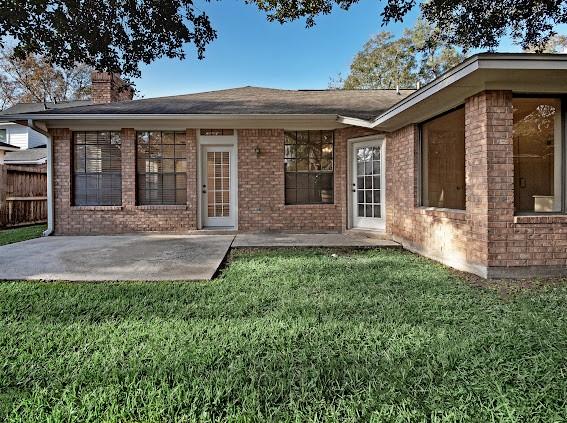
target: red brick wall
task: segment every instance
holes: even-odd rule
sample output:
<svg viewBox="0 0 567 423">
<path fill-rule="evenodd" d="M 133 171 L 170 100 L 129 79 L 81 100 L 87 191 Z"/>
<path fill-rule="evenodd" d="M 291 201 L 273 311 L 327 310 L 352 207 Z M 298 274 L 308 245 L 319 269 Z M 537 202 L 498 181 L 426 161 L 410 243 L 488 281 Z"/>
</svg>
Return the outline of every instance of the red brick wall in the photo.
<svg viewBox="0 0 567 423">
<path fill-rule="evenodd" d="M 414 125 L 410 125 L 386 136 L 386 230 L 396 240 L 402 242 L 405 247 L 458 268 L 470 270 L 469 253 L 467 246 L 467 240 L 470 226 L 465 212 L 418 207 L 418 128 Z"/>
<path fill-rule="evenodd" d="M 335 131 L 335 203 L 326 205 L 301 205 L 285 206 L 284 201 L 284 129 L 246 129 L 238 131 L 239 231 L 275 231 L 340 232 L 346 228 L 347 216 L 347 190 L 346 176 L 347 139 L 367 135 L 375 131 L 353 128 L 346 128 Z M 136 206 L 135 129 L 122 129 L 122 206 L 72 207 L 71 184 L 71 132 L 66 129 L 51 130 L 54 142 L 55 230 L 57 234 L 104 233 L 123 233 L 143 231 L 183 231 L 197 229 L 198 212 L 197 197 L 199 190 L 197 186 L 197 142 L 195 129 L 187 129 L 188 166 L 187 175 L 187 204 L 182 206 Z M 258 158 L 254 149 L 260 145 L 261 153 Z"/>
<path fill-rule="evenodd" d="M 386 180 L 387 230 L 396 239 L 412 250 L 458 268 L 491 277 L 523 277 L 533 275 L 567 274 L 567 215 L 545 216 L 514 216 L 514 186 L 512 93 L 508 91 L 486 91 L 465 100 L 465 140 L 466 212 L 418 207 L 418 183 L 417 126 L 410 125 L 387 136 Z"/>
<path fill-rule="evenodd" d="M 487 219 L 488 257 L 489 275 L 493 277 L 567 274 L 567 216 L 559 214 L 552 216 L 514 216 L 514 174 L 513 151 L 513 113 L 511 92 L 486 92 L 486 116 L 489 123 L 486 134 L 488 158 L 488 204 Z"/>
<path fill-rule="evenodd" d="M 196 229 L 196 162 L 188 159 L 187 182 L 187 205 L 177 206 L 136 206 L 135 165 L 135 131 L 131 129 L 122 129 L 122 206 L 84 206 L 78 207 L 72 206 L 71 185 L 72 174 L 71 169 L 71 141 L 72 133 L 67 129 L 55 129 L 50 131 L 53 139 L 54 157 L 54 202 L 55 206 L 54 225 L 56 234 L 122 233 L 145 231 L 180 231 Z M 196 158 L 196 137 L 195 130 L 187 129 L 188 157 Z"/>
<path fill-rule="evenodd" d="M 285 205 L 284 178 L 284 129 L 244 129 L 238 131 L 239 215 L 239 231 L 272 231 L 341 232 L 346 228 L 347 218 L 347 185 L 346 181 L 347 167 L 347 139 L 371 134 L 377 132 L 353 128 L 335 130 L 334 204 L 306 205 Z M 257 157 L 255 151 L 256 146 L 260 146 L 261 154 Z"/>
</svg>

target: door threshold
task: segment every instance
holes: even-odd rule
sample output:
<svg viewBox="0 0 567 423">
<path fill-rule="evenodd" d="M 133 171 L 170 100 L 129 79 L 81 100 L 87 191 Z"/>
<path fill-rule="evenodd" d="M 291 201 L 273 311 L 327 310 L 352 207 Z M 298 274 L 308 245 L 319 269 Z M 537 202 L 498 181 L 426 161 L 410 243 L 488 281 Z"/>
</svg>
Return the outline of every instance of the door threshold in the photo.
<svg viewBox="0 0 567 423">
<path fill-rule="evenodd" d="M 197 231 L 201 233 L 214 234 L 235 234 L 239 231 L 233 227 L 204 227 Z"/>
</svg>

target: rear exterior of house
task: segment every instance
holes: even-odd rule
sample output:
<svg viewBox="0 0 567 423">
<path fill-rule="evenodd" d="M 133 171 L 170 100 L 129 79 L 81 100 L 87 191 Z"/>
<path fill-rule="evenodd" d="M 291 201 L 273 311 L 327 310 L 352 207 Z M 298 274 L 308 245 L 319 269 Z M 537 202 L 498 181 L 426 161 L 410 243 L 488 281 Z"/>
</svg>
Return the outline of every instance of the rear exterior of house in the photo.
<svg viewBox="0 0 567 423">
<path fill-rule="evenodd" d="M 567 60 L 561 55 L 476 55 L 419 91 L 290 91 L 246 88 L 157 99 L 111 102 L 112 94 L 96 96 L 94 105 L 16 115 L 12 119 L 31 119 L 51 137 L 52 225 L 55 234 L 126 233 L 144 231 L 188 231 L 213 228 L 253 232 L 342 232 L 357 229 L 382 233 L 414 251 L 454 267 L 486 277 L 515 277 L 567 274 L 567 248 L 565 114 L 564 95 L 567 91 Z M 120 81 L 113 77 L 101 88 L 111 92 Z"/>
</svg>

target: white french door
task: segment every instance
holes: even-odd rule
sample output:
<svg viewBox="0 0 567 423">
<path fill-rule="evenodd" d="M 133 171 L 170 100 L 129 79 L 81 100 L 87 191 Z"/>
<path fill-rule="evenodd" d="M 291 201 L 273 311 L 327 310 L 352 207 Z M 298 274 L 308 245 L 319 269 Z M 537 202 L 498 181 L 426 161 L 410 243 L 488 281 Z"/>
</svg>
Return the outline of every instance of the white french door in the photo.
<svg viewBox="0 0 567 423">
<path fill-rule="evenodd" d="M 383 140 L 379 139 L 371 139 L 371 140 L 352 142 L 352 156 L 351 171 L 352 179 L 351 183 L 352 199 L 352 220 L 353 228 L 380 230 L 385 230 L 385 172 L 384 165 L 385 157 Z"/>
<path fill-rule="evenodd" d="M 202 149 L 202 172 L 201 176 L 202 210 L 202 225 L 205 227 L 234 227 L 236 212 L 235 208 L 236 186 L 236 175 L 234 163 L 235 159 L 233 146 L 223 146 L 205 145 Z"/>
</svg>

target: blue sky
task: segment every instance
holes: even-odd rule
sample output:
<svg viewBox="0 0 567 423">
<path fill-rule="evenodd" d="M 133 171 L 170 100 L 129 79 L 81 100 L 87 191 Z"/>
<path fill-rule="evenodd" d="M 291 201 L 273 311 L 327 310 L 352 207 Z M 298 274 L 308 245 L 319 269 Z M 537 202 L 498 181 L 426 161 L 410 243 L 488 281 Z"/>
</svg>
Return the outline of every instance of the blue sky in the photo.
<svg viewBox="0 0 567 423">
<path fill-rule="evenodd" d="M 267 21 L 265 15 L 252 5 L 247 5 L 241 0 L 224 0 L 204 3 L 203 9 L 208 13 L 219 37 L 208 46 L 205 59 L 199 61 L 192 46 L 187 47 L 187 59 L 183 61 L 166 59 L 160 60 L 142 68 L 142 78 L 136 81 L 136 86 L 142 96 L 151 97 L 203 91 L 249 85 L 292 89 L 327 88 L 330 77 L 341 73 L 346 75 L 354 55 L 372 35 L 382 30 L 380 13 L 384 4 L 377 0 L 363 0 L 348 11 L 337 9 L 330 15 L 317 17 L 317 26 L 307 29 L 301 21 L 281 25 Z M 404 27 L 413 25 L 417 12 L 413 11 L 402 24 L 390 24 L 386 29 L 396 34 L 402 33 Z M 506 50 L 513 51 L 508 43 Z"/>
</svg>

